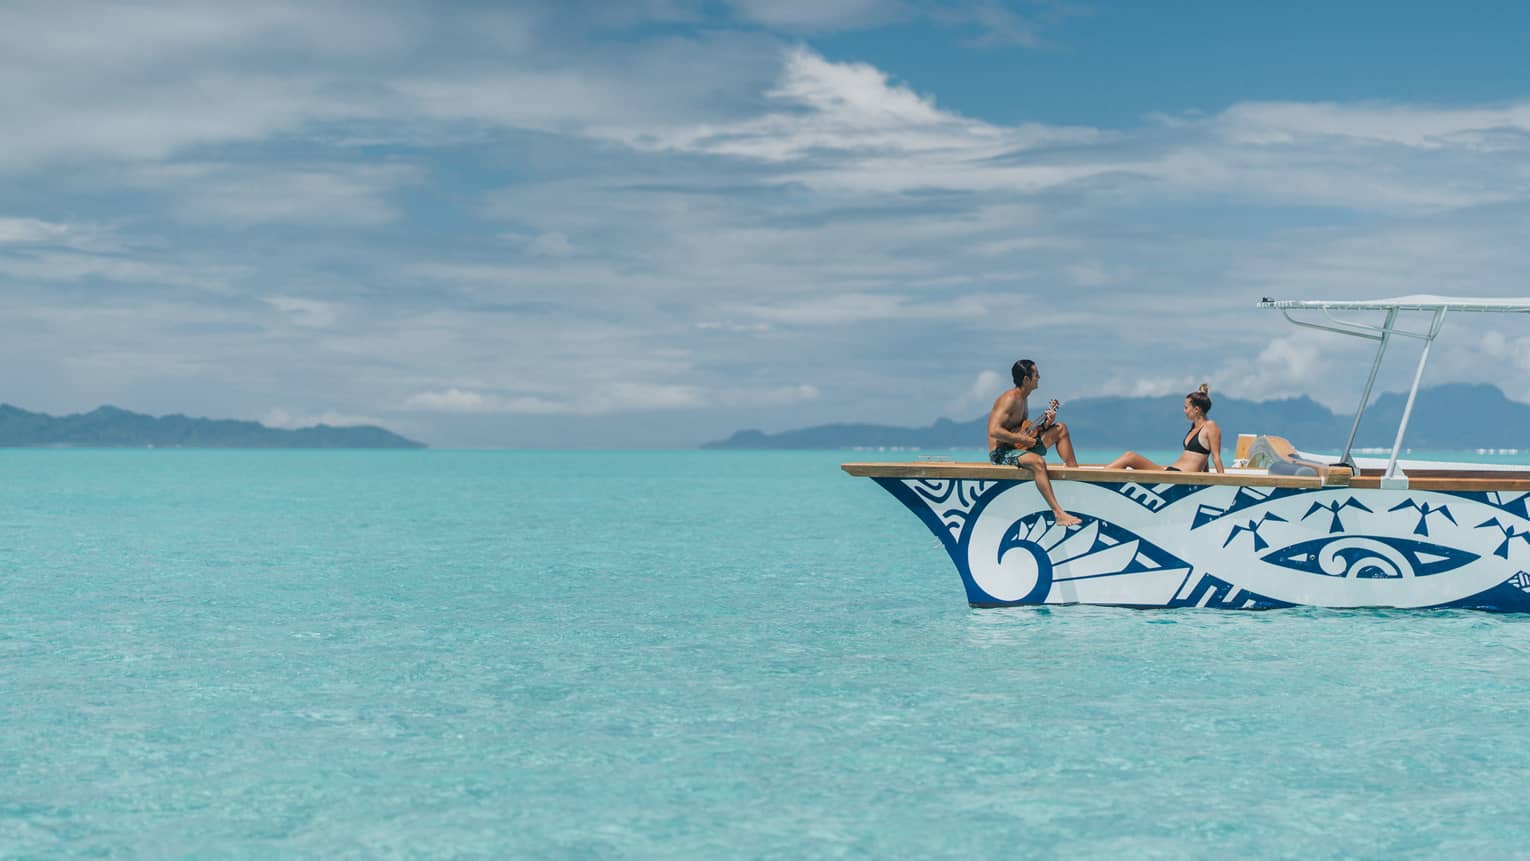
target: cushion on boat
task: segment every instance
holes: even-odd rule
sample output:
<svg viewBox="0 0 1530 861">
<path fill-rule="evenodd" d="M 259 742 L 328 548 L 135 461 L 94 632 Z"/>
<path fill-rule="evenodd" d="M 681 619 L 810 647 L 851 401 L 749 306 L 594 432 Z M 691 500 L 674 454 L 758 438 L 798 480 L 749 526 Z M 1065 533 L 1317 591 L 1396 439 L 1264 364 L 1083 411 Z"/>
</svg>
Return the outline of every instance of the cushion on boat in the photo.
<svg viewBox="0 0 1530 861">
<path fill-rule="evenodd" d="M 1302 463 L 1294 462 L 1282 459 L 1271 463 L 1268 468 L 1268 474 L 1275 475 L 1314 476 L 1318 475 L 1317 469 L 1312 466 Z"/>
</svg>

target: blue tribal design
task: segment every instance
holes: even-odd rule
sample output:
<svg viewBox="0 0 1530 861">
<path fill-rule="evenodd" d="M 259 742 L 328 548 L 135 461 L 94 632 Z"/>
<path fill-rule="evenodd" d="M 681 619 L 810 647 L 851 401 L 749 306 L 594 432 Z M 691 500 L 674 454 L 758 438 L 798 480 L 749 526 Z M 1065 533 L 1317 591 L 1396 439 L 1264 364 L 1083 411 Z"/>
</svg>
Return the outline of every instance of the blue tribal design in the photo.
<svg viewBox="0 0 1530 861">
<path fill-rule="evenodd" d="M 1274 609 L 1294 606 L 1238 587 L 1210 574 L 1201 576 L 1183 596 L 1178 596 L 1167 606 L 1176 607 L 1194 607 L 1228 609 Z"/>
<path fill-rule="evenodd" d="M 1304 541 L 1275 551 L 1262 557 L 1264 561 L 1299 571 L 1327 576 L 1366 579 L 1430 576 L 1454 570 L 1479 558 L 1477 554 L 1425 542 L 1381 536 L 1361 536 L 1348 535 Z"/>
<path fill-rule="evenodd" d="M 1227 485 L 1184 485 L 1055 481 L 1060 504 L 1083 521 L 1082 527 L 1060 527 L 1030 480 L 943 480 L 878 478 L 879 482 L 919 516 L 949 551 L 974 606 L 1081 603 L 1152 607 L 1268 608 L 1301 605 L 1348 607 L 1467 607 L 1530 612 L 1530 517 L 1524 516 L 1528 494 L 1317 487 L 1268 488 Z"/>
<path fill-rule="evenodd" d="M 1157 511 L 1195 493 L 1208 489 L 1208 485 L 1162 483 L 1151 485 L 1146 485 L 1133 482 L 1110 486 L 1118 488 L 1121 494 L 1149 511 Z"/>
<path fill-rule="evenodd" d="M 1350 508 L 1357 508 L 1368 513 L 1373 511 L 1352 496 L 1340 503 L 1337 499 L 1326 502 L 1314 502 L 1302 518 L 1304 520 L 1308 517 L 1320 511 L 1327 511 L 1331 513 L 1332 517 L 1329 529 L 1329 533 L 1336 533 L 1345 531 L 1339 514 L 1344 510 Z"/>
<path fill-rule="evenodd" d="M 1485 527 L 1495 527 L 1503 534 L 1503 540 L 1493 552 L 1493 555 L 1506 559 L 1509 557 L 1511 542 L 1516 538 L 1530 545 L 1530 531 L 1521 531 L 1512 525 L 1500 522 L 1498 518 L 1494 517 L 1477 525 L 1478 530 Z"/>
<path fill-rule="evenodd" d="M 1451 514 L 1448 507 L 1443 505 L 1436 507 L 1427 502 L 1420 503 L 1410 498 L 1388 509 L 1389 513 L 1412 508 L 1419 513 L 1419 518 L 1413 534 L 1428 536 L 1428 517 L 1432 514 L 1440 514 L 1454 525 L 1455 519 Z"/>
<path fill-rule="evenodd" d="M 1210 505 L 1202 505 L 1198 507 L 1191 528 L 1199 528 L 1222 517 L 1240 512 L 1249 508 L 1296 495 L 1311 492 L 1303 489 L 1272 487 L 1237 487 L 1230 504 L 1222 507 Z"/>
<path fill-rule="evenodd" d="M 1245 532 L 1250 533 L 1253 539 L 1253 549 L 1258 550 L 1265 549 L 1268 545 L 1268 541 L 1259 534 L 1259 530 L 1268 522 L 1287 522 L 1286 519 L 1272 513 L 1266 513 L 1256 520 L 1251 520 L 1245 525 L 1234 525 L 1230 531 L 1222 546 L 1227 547 L 1238 534 Z"/>
</svg>

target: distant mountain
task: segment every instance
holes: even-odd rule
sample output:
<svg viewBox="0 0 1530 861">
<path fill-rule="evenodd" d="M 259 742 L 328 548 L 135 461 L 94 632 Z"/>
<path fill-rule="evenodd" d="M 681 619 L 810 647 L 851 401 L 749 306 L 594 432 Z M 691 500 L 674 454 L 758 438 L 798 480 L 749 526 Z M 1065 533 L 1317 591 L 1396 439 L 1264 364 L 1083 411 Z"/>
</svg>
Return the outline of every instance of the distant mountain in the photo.
<svg viewBox="0 0 1530 861">
<path fill-rule="evenodd" d="M 1411 448 L 1445 450 L 1488 448 L 1530 448 L 1530 405 L 1509 400 L 1496 386 L 1484 384 L 1448 384 L 1420 390 L 1403 445 Z M 833 424 L 769 434 L 754 430 L 740 431 L 728 439 L 704 444 L 707 449 L 835 449 L 876 447 L 944 450 L 983 448 L 986 437 L 986 415 L 963 423 L 943 418 L 923 429 L 861 424 Z M 1097 397 L 1066 401 L 1059 417 L 1067 423 L 1076 446 L 1087 448 L 1177 449 L 1188 425 L 1181 412 L 1181 395 L 1158 397 Z M 1254 402 L 1215 395 L 1211 416 L 1221 425 L 1228 453 L 1237 433 L 1267 433 L 1285 437 L 1300 449 L 1325 450 L 1341 448 L 1353 421 L 1353 414 L 1336 414 L 1308 397 Z M 1391 447 L 1407 394 L 1387 393 L 1375 399 L 1367 410 L 1356 442 L 1357 447 Z"/>
<path fill-rule="evenodd" d="M 337 427 L 324 425 L 289 430 L 269 428 L 256 422 L 194 418 L 178 414 L 156 417 L 104 405 L 88 413 L 58 417 L 27 411 L 8 404 L 0 404 L 0 447 L 136 447 L 245 448 L 424 448 L 423 444 L 374 426 Z"/>
</svg>

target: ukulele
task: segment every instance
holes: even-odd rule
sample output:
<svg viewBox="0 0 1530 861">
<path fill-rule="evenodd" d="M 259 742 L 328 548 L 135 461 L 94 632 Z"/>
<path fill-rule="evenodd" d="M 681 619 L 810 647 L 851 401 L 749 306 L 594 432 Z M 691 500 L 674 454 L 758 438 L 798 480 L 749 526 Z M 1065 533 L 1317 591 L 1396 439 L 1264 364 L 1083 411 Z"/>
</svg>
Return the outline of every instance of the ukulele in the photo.
<svg viewBox="0 0 1530 861">
<path fill-rule="evenodd" d="M 1035 437 L 1039 440 L 1041 435 L 1052 428 L 1055 424 L 1056 411 L 1060 409 L 1061 403 L 1058 399 L 1051 399 L 1040 423 L 1025 422 L 1022 426 L 1022 433 L 1027 433 Z M 1049 420 L 1045 415 L 1046 410 L 1054 413 Z"/>
</svg>

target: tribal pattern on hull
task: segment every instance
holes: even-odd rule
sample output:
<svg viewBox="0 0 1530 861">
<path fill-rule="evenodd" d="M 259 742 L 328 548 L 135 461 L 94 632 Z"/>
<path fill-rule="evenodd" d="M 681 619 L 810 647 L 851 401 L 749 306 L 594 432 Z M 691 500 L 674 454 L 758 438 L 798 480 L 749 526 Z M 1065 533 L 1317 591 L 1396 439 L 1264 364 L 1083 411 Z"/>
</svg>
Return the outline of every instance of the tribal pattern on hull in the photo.
<svg viewBox="0 0 1530 861">
<path fill-rule="evenodd" d="M 1060 528 L 1031 482 L 877 478 L 878 482 L 913 511 L 941 541 L 961 575 L 971 604 L 978 606 L 1081 603 L 1145 607 L 1204 607 L 1262 609 L 1300 605 L 1336 607 L 1457 607 L 1530 612 L 1530 494 L 1515 492 L 1450 492 L 1332 488 L 1288 488 L 1060 481 L 1054 484 L 1063 508 L 1085 521 L 1080 528 Z"/>
</svg>

